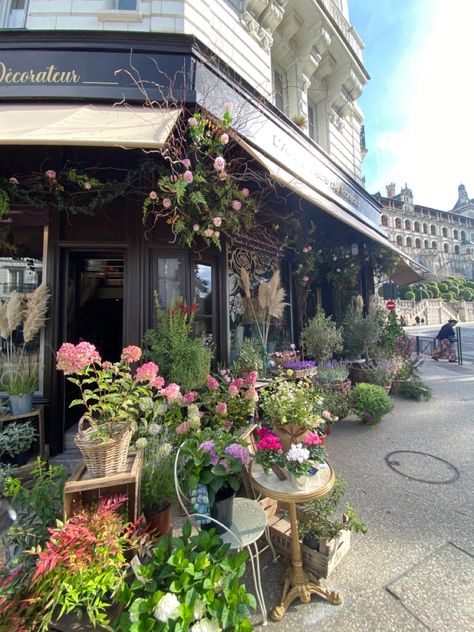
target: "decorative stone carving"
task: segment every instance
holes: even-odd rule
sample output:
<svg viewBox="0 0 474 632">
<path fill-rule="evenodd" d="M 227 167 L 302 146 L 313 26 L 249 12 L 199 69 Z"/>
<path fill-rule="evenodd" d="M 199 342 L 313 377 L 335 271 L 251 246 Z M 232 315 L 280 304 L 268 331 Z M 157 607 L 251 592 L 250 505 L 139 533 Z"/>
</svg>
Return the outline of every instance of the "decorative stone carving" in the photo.
<svg viewBox="0 0 474 632">
<path fill-rule="evenodd" d="M 270 2 L 259 18 L 262 26 L 264 28 L 272 35 L 282 20 L 285 12 L 285 6 L 288 0 L 280 4 L 274 0 L 270 0 Z"/>
<path fill-rule="evenodd" d="M 242 22 L 247 32 L 253 36 L 257 39 L 260 26 L 258 21 L 247 11 L 245 11 L 242 16 Z"/>
</svg>

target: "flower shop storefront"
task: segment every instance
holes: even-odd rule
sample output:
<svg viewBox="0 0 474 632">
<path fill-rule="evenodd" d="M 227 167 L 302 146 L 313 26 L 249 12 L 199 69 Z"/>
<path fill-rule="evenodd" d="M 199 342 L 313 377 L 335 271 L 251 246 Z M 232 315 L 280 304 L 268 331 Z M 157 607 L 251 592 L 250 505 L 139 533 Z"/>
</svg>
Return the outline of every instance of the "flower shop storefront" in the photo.
<svg viewBox="0 0 474 632">
<path fill-rule="evenodd" d="M 390 246 L 378 229 L 378 207 L 375 201 L 292 124 L 281 119 L 270 104 L 257 103 L 247 87 L 211 64 L 188 38 L 130 37 L 129 41 L 108 32 L 95 41 L 90 34 L 71 34 L 69 41 L 46 34 L 16 33 L 14 39 L 5 34 L 0 45 L 0 63 L 8 70 L 0 78 L 0 122 L 1 298 L 6 303 L 14 292 L 26 295 L 45 282 L 50 290 L 49 310 L 43 327 L 29 348 L 40 364 L 34 400 L 46 406 L 47 436 L 52 454 L 63 449 L 63 432 L 78 419 L 69 408 L 75 390 L 56 371 L 53 352 L 65 341 L 94 343 L 104 359 L 117 362 L 124 344 L 141 344 L 146 331 L 160 326 L 160 308 L 183 310 L 200 340 L 211 340 L 215 362 L 229 363 L 245 339 L 260 337 L 266 353 L 286 349 L 298 341 L 300 329 L 318 306 L 337 316 L 360 293 L 367 305 L 375 272 L 394 267 Z M 11 343 L 21 342 L 21 331 L 14 330 Z M 199 365 L 200 349 L 187 364 Z M 161 344 L 150 334 L 150 346 Z"/>
</svg>

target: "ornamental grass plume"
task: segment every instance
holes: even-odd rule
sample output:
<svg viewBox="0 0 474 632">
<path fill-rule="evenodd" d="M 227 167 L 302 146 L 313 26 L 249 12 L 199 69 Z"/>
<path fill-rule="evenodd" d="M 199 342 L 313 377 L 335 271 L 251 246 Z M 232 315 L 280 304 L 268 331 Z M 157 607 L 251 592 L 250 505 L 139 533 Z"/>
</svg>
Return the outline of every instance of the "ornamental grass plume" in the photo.
<svg viewBox="0 0 474 632">
<path fill-rule="evenodd" d="M 7 304 L 6 311 L 6 316 L 7 318 L 9 331 L 7 337 L 16 330 L 18 326 L 22 323 L 24 316 L 23 297 L 24 296 L 14 290 L 11 294 Z"/>
<path fill-rule="evenodd" d="M 49 291 L 46 284 L 42 283 L 34 292 L 28 295 L 27 300 L 26 317 L 23 326 L 23 337 L 25 344 L 26 344 L 33 340 L 40 330 L 45 325 L 48 306 L 49 295 Z"/>
<path fill-rule="evenodd" d="M 6 312 L 7 306 L 6 302 L 0 301 L 0 336 L 5 339 L 6 339 L 10 336 L 10 332 L 8 320 Z"/>
</svg>

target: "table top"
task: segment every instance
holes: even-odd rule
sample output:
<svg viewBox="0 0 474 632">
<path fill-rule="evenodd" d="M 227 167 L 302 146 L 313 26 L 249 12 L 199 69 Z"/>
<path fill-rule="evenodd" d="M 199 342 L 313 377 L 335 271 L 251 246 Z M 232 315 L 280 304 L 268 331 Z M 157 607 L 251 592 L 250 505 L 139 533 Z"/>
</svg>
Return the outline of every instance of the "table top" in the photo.
<svg viewBox="0 0 474 632">
<path fill-rule="evenodd" d="M 235 535 L 235 538 L 231 533 L 227 532 L 220 536 L 224 542 L 230 544 L 232 548 L 241 547 L 245 547 L 253 543 L 261 537 L 265 530 L 267 524 L 267 520 L 265 512 L 258 501 L 245 498 L 236 497 L 233 502 L 233 520 L 230 529 Z"/>
<path fill-rule="evenodd" d="M 280 481 L 276 475 L 272 472 L 271 476 L 267 477 L 264 473 L 262 467 L 254 462 L 251 467 L 250 474 L 253 484 L 258 491 L 268 497 L 287 502 L 305 502 L 313 500 L 323 496 L 329 492 L 334 485 L 335 477 L 335 473 L 331 465 L 327 463 L 320 464 L 318 471 L 315 475 L 309 477 L 306 489 L 302 490 L 296 490 L 289 480 Z"/>
</svg>

